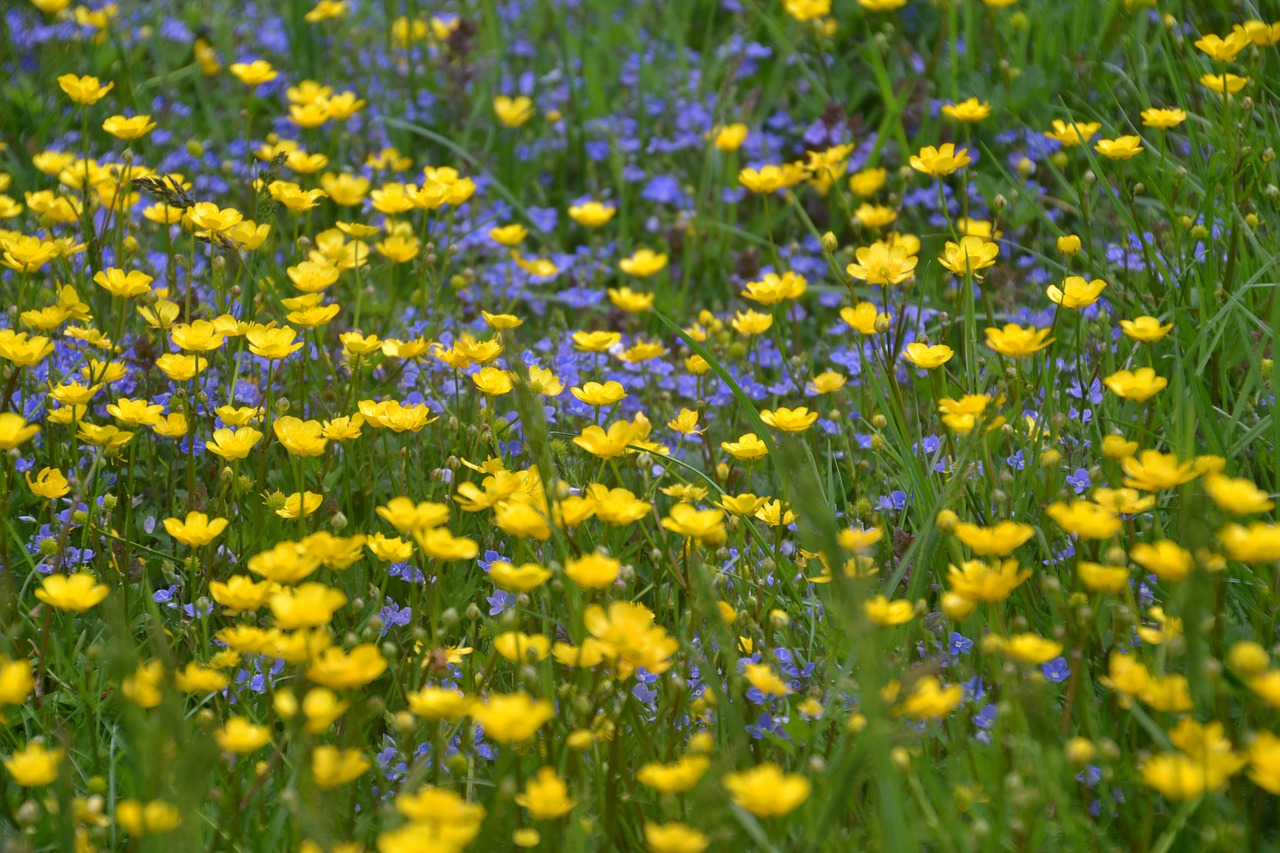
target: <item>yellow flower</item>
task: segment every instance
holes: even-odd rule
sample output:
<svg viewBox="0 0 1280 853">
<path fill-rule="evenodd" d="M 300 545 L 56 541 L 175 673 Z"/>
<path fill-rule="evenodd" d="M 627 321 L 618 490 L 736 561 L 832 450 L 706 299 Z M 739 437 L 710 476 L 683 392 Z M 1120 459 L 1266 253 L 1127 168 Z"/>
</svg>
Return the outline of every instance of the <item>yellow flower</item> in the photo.
<svg viewBox="0 0 1280 853">
<path fill-rule="evenodd" d="M 956 524 L 953 531 L 957 538 L 979 556 L 1001 556 L 1010 554 L 1033 536 L 1036 530 L 1030 525 L 1004 520 L 991 527 L 982 527 L 966 522 Z"/>
<path fill-rule="evenodd" d="M 428 685 L 413 693 L 409 693 L 406 697 L 410 712 L 423 719 L 431 720 L 446 719 L 458 719 L 467 713 L 471 702 L 463 694 L 453 689 Z"/>
<path fill-rule="evenodd" d="M 1084 586 L 1091 591 L 1117 594 L 1121 592 L 1127 587 L 1129 580 L 1129 570 L 1122 566 L 1105 566 L 1097 563 L 1082 561 L 1077 564 L 1077 571 Z"/>
<path fill-rule="evenodd" d="M 1120 461 L 1131 458 L 1137 453 L 1138 445 L 1136 441 L 1128 441 L 1121 435 L 1111 434 L 1104 437 L 1101 448 L 1104 456 L 1109 459 Z"/>
<path fill-rule="evenodd" d="M 250 353 L 271 360 L 283 359 L 302 348 L 303 342 L 294 343 L 297 331 L 290 327 L 269 328 L 265 326 L 255 325 L 249 329 L 245 336 L 249 344 Z"/>
<path fill-rule="evenodd" d="M 902 355 L 904 359 L 921 368 L 928 370 L 937 368 L 949 361 L 954 356 L 954 352 L 948 345 L 929 345 L 918 342 L 913 342 L 907 345 Z"/>
<path fill-rule="evenodd" d="M 486 367 L 471 376 L 473 383 L 480 392 L 489 396 L 500 396 L 508 393 L 514 388 L 512 374 L 506 370 L 490 367 Z"/>
<path fill-rule="evenodd" d="M 704 430 L 698 426 L 699 422 L 699 416 L 698 412 L 690 409 L 682 408 L 676 417 L 669 421 L 667 425 L 669 428 L 684 435 L 694 435 L 701 434 Z"/>
<path fill-rule="evenodd" d="M 44 578 L 40 588 L 35 591 L 36 597 L 41 601 L 59 610 L 78 612 L 84 612 L 94 607 L 107 597 L 109 590 L 107 586 L 98 583 L 93 575 L 86 573 L 77 573 L 69 575 L 49 575 Z"/>
<path fill-rule="evenodd" d="M 612 584 L 619 576 L 621 565 L 619 561 L 603 553 L 597 551 L 569 561 L 565 566 L 564 573 L 578 585 L 587 589 L 602 589 Z"/>
<path fill-rule="evenodd" d="M 581 387 L 574 387 L 570 389 L 575 398 L 591 407 L 600 408 L 610 406 L 628 396 L 620 383 L 611 380 L 602 384 L 597 382 L 587 382 Z"/>
<path fill-rule="evenodd" d="M 891 318 L 888 314 L 879 313 L 875 305 L 867 299 L 854 306 L 846 306 L 840 310 L 840 318 L 852 328 L 864 335 L 877 335 L 881 322 L 886 329 Z"/>
<path fill-rule="evenodd" d="M 1195 47 L 1215 60 L 1222 62 L 1233 62 L 1240 51 L 1251 43 L 1251 37 L 1244 29 L 1234 29 L 1225 39 L 1215 34 L 1207 34 L 1195 42 Z"/>
<path fill-rule="evenodd" d="M 864 227 L 873 229 L 886 227 L 892 224 L 897 218 L 897 212 L 891 208 L 886 206 L 863 203 L 854 211 L 854 218 Z"/>
<path fill-rule="evenodd" d="M 736 312 L 735 317 L 729 322 L 736 332 L 745 336 L 751 336 L 761 334 L 771 328 L 773 321 L 773 314 L 766 314 L 750 310 L 743 312 Z"/>
<path fill-rule="evenodd" d="M 1130 515 L 1146 511 L 1155 505 L 1155 498 L 1151 496 L 1143 496 L 1137 490 L 1129 488 L 1114 489 L 1100 488 L 1093 493 L 1093 501 L 1118 513 Z"/>
<path fill-rule="evenodd" d="M 576 349 L 586 352 L 604 353 L 621 341 L 621 333 L 606 331 L 589 332 L 580 331 L 573 333 L 572 337 Z"/>
<path fill-rule="evenodd" d="M 1150 108 L 1142 111 L 1141 115 L 1144 126 L 1160 129 L 1170 129 L 1184 122 L 1188 116 L 1184 110 L 1175 108 L 1168 109 Z"/>
<path fill-rule="evenodd" d="M 211 452 L 225 459 L 235 460 L 246 458 L 251 450 L 262 438 L 262 433 L 252 428 L 246 427 L 234 430 L 225 428 L 215 430 L 212 436 L 212 441 L 206 442 L 206 448 Z"/>
<path fill-rule="evenodd" d="M 866 600 L 863 606 L 868 619 L 874 624 L 881 627 L 890 627 L 904 624 L 912 620 L 915 615 L 915 606 L 913 602 L 906 600 L 890 600 L 882 595 L 877 595 Z"/>
<path fill-rule="evenodd" d="M 521 743 L 529 739 L 548 721 L 555 716 L 554 706 L 548 701 L 534 698 L 523 692 L 511 694 L 492 694 L 484 700 L 471 704 L 470 713 L 477 723 L 483 727 L 485 736 L 501 744 L 508 745 Z"/>
<path fill-rule="evenodd" d="M 884 286 L 901 283 L 913 274 L 918 262 L 918 257 L 909 254 L 905 248 L 878 241 L 869 247 L 860 247 L 855 254 L 858 263 L 847 265 L 846 271 L 852 278 L 872 284 Z"/>
<path fill-rule="evenodd" d="M 62 90 L 73 102 L 87 106 L 94 104 L 111 90 L 114 86 L 114 82 L 109 82 L 104 86 L 98 78 L 90 75 L 80 76 L 73 74 L 64 74 L 57 78 L 57 82 Z"/>
<path fill-rule="evenodd" d="M 1254 521 L 1247 527 L 1237 524 L 1230 524 L 1219 530 L 1218 537 L 1230 559 L 1245 563 L 1262 564 L 1273 563 L 1280 559 L 1280 526 L 1262 521 Z"/>
<path fill-rule="evenodd" d="M 1121 370 L 1106 377 L 1102 382 L 1114 393 L 1121 398 L 1143 403 L 1167 386 L 1167 379 L 1156 375 L 1154 369 L 1146 366 L 1135 371 Z"/>
<path fill-rule="evenodd" d="M 514 329 L 522 325 L 524 321 L 516 315 L 508 314 L 496 314 L 482 310 L 481 314 L 491 329 L 500 330 Z"/>
<path fill-rule="evenodd" d="M 958 276 L 968 275 L 993 266 L 999 251 L 999 245 L 980 236 L 964 236 L 958 244 L 948 241 L 945 246 L 943 255 L 938 258 L 942 266 Z"/>
<path fill-rule="evenodd" d="M 675 822 L 660 824 L 645 822 L 643 829 L 644 837 L 648 853 L 703 853 L 710 845 L 710 840 L 706 834 L 681 823 Z"/>
<path fill-rule="evenodd" d="M 1201 76 L 1199 83 L 1216 94 L 1220 95 L 1235 94 L 1241 91 L 1250 81 L 1249 77 L 1227 73 L 1219 74 L 1209 73 Z"/>
<path fill-rule="evenodd" d="M 786 12 L 799 22 L 804 22 L 830 14 L 831 6 L 831 0 L 784 0 L 784 8 Z"/>
<path fill-rule="evenodd" d="M 232 74 L 242 83 L 252 89 L 275 79 L 279 76 L 270 63 L 264 60 L 257 60 L 249 63 L 233 63 L 229 68 Z"/>
<path fill-rule="evenodd" d="M 1062 286 L 1050 285 L 1046 291 L 1050 301 L 1069 309 L 1080 309 L 1095 303 L 1108 283 L 1100 279 L 1088 281 L 1079 276 L 1069 276 L 1063 282 Z"/>
<path fill-rule="evenodd" d="M 946 143 L 938 147 L 928 146 L 923 147 L 917 155 L 913 155 L 909 161 L 911 167 L 917 171 L 937 177 L 949 175 L 958 169 L 970 164 L 971 160 L 966 149 L 957 149 L 953 143 Z"/>
<path fill-rule="evenodd" d="M 31 492 L 37 496 L 50 500 L 64 496 L 69 493 L 70 489 L 67 479 L 59 469 L 46 467 L 41 469 L 33 481 L 29 470 L 24 476 Z"/>
<path fill-rule="evenodd" d="M 618 354 L 619 358 L 626 363 L 637 364 L 657 358 L 666 354 L 667 350 L 660 341 L 646 341 L 638 338 L 633 345 Z"/>
<path fill-rule="evenodd" d="M 1245 515 L 1268 512 L 1274 508 L 1275 503 L 1266 492 L 1260 489 L 1251 481 L 1245 478 L 1233 479 L 1220 474 L 1216 474 L 1205 477 L 1205 491 L 1219 508 L 1233 515 Z"/>
<path fill-rule="evenodd" d="M 1241 24 L 1233 25 L 1233 34 L 1238 31 L 1243 33 L 1254 45 L 1261 47 L 1274 45 L 1280 42 L 1280 22 L 1268 23 L 1258 20 L 1248 20 Z"/>
<path fill-rule="evenodd" d="M 608 206 L 596 201 L 589 201 L 581 205 L 573 205 L 568 208 L 568 212 L 571 218 L 580 225 L 587 228 L 598 228 L 609 222 L 617 214 L 617 207 Z"/>
<path fill-rule="evenodd" d="M 716 149 L 723 152 L 730 152 L 737 151 L 745 141 L 749 132 L 747 125 L 739 123 L 735 123 L 714 128 L 709 135 Z"/>
<path fill-rule="evenodd" d="M 271 742 L 269 727 L 253 724 L 243 716 L 237 715 L 229 718 L 223 726 L 213 732 L 213 738 L 221 750 L 238 755 L 244 755 L 260 749 Z"/>
<path fill-rule="evenodd" d="M 30 662 L 24 658 L 15 661 L 0 655 L 0 705 L 19 705 L 25 702 L 34 689 L 34 681 Z"/>
<path fill-rule="evenodd" d="M 960 122 L 967 123 L 977 122 L 991 115 L 991 107 L 989 103 L 979 101 L 975 96 L 955 104 L 942 105 L 941 112 L 946 116 Z"/>
<path fill-rule="evenodd" d="M 721 447 L 736 459 L 743 461 L 751 461 L 760 459 L 768 454 L 768 446 L 754 433 L 747 433 L 734 442 L 722 442 Z"/>
<path fill-rule="evenodd" d="M 639 313 L 649 310 L 654 302 L 655 294 L 634 292 L 630 287 L 625 287 L 618 288 L 607 288 L 607 294 L 612 304 L 621 310 L 631 313 Z"/>
<path fill-rule="evenodd" d="M 807 291 L 807 283 L 803 276 L 788 270 L 779 275 L 775 273 L 766 273 L 760 281 L 750 282 L 740 294 L 746 298 L 765 306 L 775 305 L 789 299 L 795 300 Z"/>
<path fill-rule="evenodd" d="M 1162 325 L 1156 318 L 1144 315 L 1131 320 L 1121 320 L 1120 324 L 1123 332 L 1126 336 L 1144 343 L 1153 343 L 1161 340 L 1174 328 L 1172 323 Z"/>
<path fill-rule="evenodd" d="M 149 403 L 146 399 L 133 400 L 126 398 L 119 398 L 116 403 L 106 405 L 106 412 L 126 426 L 151 426 L 160 422 L 163 411 L 163 406 Z"/>
<path fill-rule="evenodd" d="M 630 257 L 622 259 L 618 264 L 622 272 L 639 277 L 649 277 L 661 271 L 667 266 L 668 258 L 666 254 L 656 253 L 649 249 L 643 248 L 633 253 Z"/>
<path fill-rule="evenodd" d="M 156 127 L 156 123 L 151 121 L 149 115 L 136 115 L 128 118 L 122 115 L 117 115 L 109 118 L 104 121 L 102 126 L 104 131 L 117 138 L 125 140 L 134 140 L 144 136 Z"/>
<path fill-rule="evenodd" d="M 97 425 L 81 422 L 77 434 L 77 438 L 90 444 L 106 448 L 110 452 L 115 452 L 133 439 L 133 432 L 122 431 L 111 425 Z"/>
<path fill-rule="evenodd" d="M 1137 136 L 1128 135 L 1119 137 L 1113 140 L 1102 139 L 1095 146 L 1095 151 L 1107 158 L 1117 160 L 1129 160 L 1145 149 L 1141 147 L 1141 139 Z"/>
<path fill-rule="evenodd" d="M 858 4 L 863 8 L 873 12 L 879 12 L 894 11 L 905 6 L 908 0 L 858 0 Z"/>
<path fill-rule="evenodd" d="M 1056 119 L 1052 122 L 1053 130 L 1045 133 L 1046 137 L 1057 140 L 1066 148 L 1076 147 L 1088 141 L 1099 131 L 1101 124 L 1097 122 L 1066 122 Z"/>
<path fill-rule="evenodd" d="M 49 749 L 40 740 L 30 742 L 22 749 L 3 759 L 5 769 L 16 784 L 21 787 L 45 787 L 56 781 L 64 752 L 61 748 Z"/>
<path fill-rule="evenodd" d="M 710 765 L 710 758 L 699 755 L 686 755 L 671 764 L 648 763 L 639 768 L 636 779 L 642 784 L 666 794 L 684 793 L 692 789 L 706 772 Z"/>
<path fill-rule="evenodd" d="M 872 168 L 859 171 L 850 177 L 849 186 L 852 192 L 862 197 L 869 197 L 884 187 L 887 181 L 887 171 L 882 168 Z"/>
<path fill-rule="evenodd" d="M 833 371 L 827 371 L 813 377 L 806 385 L 806 389 L 811 393 L 821 395 L 832 393 L 839 390 L 845 386 L 847 379 L 844 375 Z"/>
<path fill-rule="evenodd" d="M 114 817 L 117 826 L 127 834 L 137 837 L 168 832 L 181 825 L 181 815 L 176 805 L 160 800 L 153 800 L 145 804 L 135 799 L 122 799 L 116 806 Z"/>
<path fill-rule="evenodd" d="M 1247 751 L 1249 766 L 1249 778 L 1260 787 L 1272 794 L 1280 795 L 1280 738 L 1270 732 L 1263 731 L 1257 733 Z"/>
<path fill-rule="evenodd" d="M 209 352 L 219 348 L 224 344 L 225 336 L 213 323 L 206 320 L 198 320 L 193 323 L 174 325 L 170 331 L 170 336 L 175 346 L 185 351 L 192 352 Z"/>
<path fill-rule="evenodd" d="M 192 226 L 200 231 L 215 233 L 223 233 L 233 228 L 243 220 L 243 215 L 231 208 L 220 209 L 217 204 L 206 202 L 198 202 L 192 207 L 187 209 L 184 215 L 184 222 L 189 222 Z"/>
<path fill-rule="evenodd" d="M 775 410 L 765 410 L 760 413 L 761 420 L 770 427 L 785 432 L 803 432 L 809 429 L 818 419 L 818 412 L 812 412 L 806 407 L 798 407 L 791 409 L 781 407 Z"/>
<path fill-rule="evenodd" d="M 1027 665 L 1038 665 L 1043 664 L 1061 655 L 1063 648 L 1061 644 L 1032 633 L 1019 633 L 1006 638 L 993 634 L 986 637 L 983 644 L 984 651 L 999 653 L 1016 662 Z"/>
<path fill-rule="evenodd" d="M 525 96 L 512 97 L 505 95 L 498 95 L 493 100 L 493 109 L 500 122 L 510 128 L 518 128 L 534 117 L 537 111 L 529 97 Z"/>
<path fill-rule="evenodd" d="M 526 593 L 538 588 L 553 576 L 551 571 L 536 563 L 525 563 L 518 567 L 504 561 L 495 561 L 490 564 L 489 576 L 499 588 L 509 592 Z"/>
<path fill-rule="evenodd" d="M 749 770 L 726 775 L 722 780 L 735 805 L 758 817 L 770 818 L 784 816 L 795 810 L 810 796 L 811 784 L 808 779 L 798 774 L 785 773 L 776 763 L 765 762 Z"/>
<path fill-rule="evenodd" d="M 1107 539 L 1119 534 L 1123 525 L 1118 515 L 1110 509 L 1087 501 L 1078 500 L 1070 503 L 1055 502 L 1047 507 L 1046 514 L 1068 533 L 1087 539 Z"/>
<path fill-rule="evenodd" d="M 533 276 L 544 278 L 549 278 L 555 276 L 559 273 L 559 269 L 552 260 L 538 258 L 528 259 L 524 258 L 517 252 L 513 250 L 511 254 L 512 260 L 523 270 Z"/>
<path fill-rule="evenodd" d="M 1123 483 L 1126 487 L 1152 492 L 1175 488 L 1196 478 L 1198 473 L 1193 462 L 1180 462 L 1173 454 L 1165 454 L 1152 450 L 1145 450 L 1136 458 L 1131 457 L 1122 461 L 1122 468 L 1125 475 Z"/>
<path fill-rule="evenodd" d="M 286 208 L 295 212 L 300 212 L 312 209 L 318 204 L 319 199 L 325 197 L 326 192 L 322 189 L 303 190 L 298 184 L 291 182 L 278 180 L 272 182 L 268 187 L 269 195 Z"/>
<path fill-rule="evenodd" d="M 792 688 L 779 677 L 772 667 L 764 663 L 752 663 L 745 667 L 744 674 L 750 684 L 767 698 L 787 696 L 793 692 Z"/>
<path fill-rule="evenodd" d="M 568 813 L 577 802 L 568 796 L 568 786 L 557 774 L 554 767 L 542 767 L 534 778 L 527 783 L 524 792 L 515 796 L 516 803 L 528 810 L 533 820 L 551 820 Z"/>
<path fill-rule="evenodd" d="M 18 367 L 30 367 L 42 361 L 53 352 L 54 346 L 48 337 L 30 336 L 26 332 L 16 333 L 10 329 L 0 330 L 0 356 Z"/>
<path fill-rule="evenodd" d="M 946 716 L 963 701 L 964 689 L 958 684 L 944 687 L 934 675 L 926 675 L 917 680 L 910 695 L 893 710 L 895 714 L 918 720 L 940 719 Z"/>
<path fill-rule="evenodd" d="M 331 790 L 354 780 L 364 774 L 372 765 L 359 749 L 342 749 L 329 745 L 323 745 L 315 748 L 312 754 L 312 776 L 316 785 L 323 790 Z"/>
<path fill-rule="evenodd" d="M 206 666 L 194 661 L 175 674 L 175 685 L 179 691 L 188 693 L 211 694 L 225 689 L 230 683 L 228 678 L 221 672 L 211 666 Z M 230 654 L 238 656 L 233 650 Z"/>
<path fill-rule="evenodd" d="M 279 627 L 291 629 L 320 627 L 329 623 L 336 611 L 346 604 L 347 598 L 342 592 L 320 583 L 310 582 L 293 587 L 285 587 L 270 596 L 267 602 Z"/>
<path fill-rule="evenodd" d="M 629 446 L 648 437 L 651 426 L 644 414 L 637 414 L 635 421 L 629 422 L 624 420 L 611 423 L 606 430 L 594 425 L 586 427 L 580 436 L 574 438 L 573 443 L 600 459 L 610 459 L 628 452 Z"/>
<path fill-rule="evenodd" d="M 1143 783 L 1156 790 L 1166 799 L 1174 801 L 1190 800 L 1198 797 L 1208 791 L 1217 790 L 1225 786 L 1230 777 L 1241 770 L 1246 760 L 1230 752 L 1217 756 L 1191 755 L 1181 752 L 1162 752 L 1141 763 L 1140 770 Z"/>
<path fill-rule="evenodd" d="M 439 527 L 427 530 L 417 529 L 412 531 L 413 538 L 424 554 L 434 559 L 446 562 L 473 559 L 479 551 L 477 543 L 470 538 L 453 536 L 447 528 Z"/>
<path fill-rule="evenodd" d="M 165 530 L 179 543 L 192 548 L 207 546 L 227 528 L 229 521 L 224 518 L 215 518 L 211 520 L 204 512 L 187 512 L 185 521 L 175 518 L 166 518 L 163 523 Z"/>
<path fill-rule="evenodd" d="M 1182 580 L 1190 574 L 1195 564 L 1194 556 L 1171 540 L 1160 540 L 1153 543 L 1138 543 L 1131 548 L 1130 555 L 1132 561 L 1163 580 Z"/>
<path fill-rule="evenodd" d="M 1058 237 L 1056 243 L 1058 250 L 1067 256 L 1071 256 L 1079 252 L 1082 245 L 1082 240 L 1076 235 L 1072 234 Z"/>
<path fill-rule="evenodd" d="M 724 526 L 724 512 L 719 509 L 698 510 L 690 504 L 680 503 L 671 508 L 668 516 L 662 519 L 662 524 L 665 529 L 703 545 L 716 546 L 723 544 L 727 537 L 727 532 Z"/>
<path fill-rule="evenodd" d="M 109 268 L 96 273 L 93 280 L 114 296 L 125 298 L 133 298 L 151 292 L 150 284 L 153 278 L 137 270 L 127 272 L 114 268 Z"/>
<path fill-rule="evenodd" d="M 412 556 L 414 549 L 413 544 L 396 537 L 386 537 L 378 533 L 368 538 L 366 545 L 371 553 L 379 560 L 383 562 L 404 562 Z"/>
<path fill-rule="evenodd" d="M 781 167 L 774 165 L 766 165 L 758 170 L 751 168 L 745 168 L 740 171 L 738 176 L 739 182 L 751 192 L 758 194 L 769 194 L 795 183 L 796 176 L 791 175 Z"/>
<path fill-rule="evenodd" d="M 985 329 L 987 345 L 997 352 L 1012 358 L 1022 358 L 1027 357 L 1049 346 L 1056 339 L 1049 337 L 1051 329 L 1024 328 L 1009 322 L 1002 328 L 989 327 Z"/>
<path fill-rule="evenodd" d="M 951 593 L 967 601 L 978 603 L 991 603 L 1003 601 L 1032 575 L 1030 569 L 1020 569 L 1016 558 L 990 564 L 977 560 L 965 561 L 959 566 L 949 565 L 948 580 Z"/>
<path fill-rule="evenodd" d="M 349 654 L 336 646 L 327 647 L 315 657 L 306 673 L 306 677 L 317 684 L 337 690 L 361 687 L 377 679 L 387 668 L 387 662 L 377 647 L 371 644 L 364 644 L 354 647 Z"/>
<path fill-rule="evenodd" d="M 272 505 L 277 515 L 287 519 L 294 519 L 311 515 L 320 507 L 323 501 L 322 495 L 308 491 L 289 494 L 279 506 Z"/>
</svg>

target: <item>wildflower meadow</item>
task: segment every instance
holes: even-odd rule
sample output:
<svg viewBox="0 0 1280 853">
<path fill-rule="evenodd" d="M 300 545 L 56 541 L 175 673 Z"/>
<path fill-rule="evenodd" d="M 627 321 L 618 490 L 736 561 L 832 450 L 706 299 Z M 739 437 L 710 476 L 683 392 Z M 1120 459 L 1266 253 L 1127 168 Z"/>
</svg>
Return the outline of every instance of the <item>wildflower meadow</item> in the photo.
<svg viewBox="0 0 1280 853">
<path fill-rule="evenodd" d="M 454 852 L 459 851 L 1280 851 L 1280 427 L 1273 369 L 1280 338 L 1280 7 L 1261 0 L 115 0 L 4 0 L 0 9 L 0 851 Z"/>
</svg>

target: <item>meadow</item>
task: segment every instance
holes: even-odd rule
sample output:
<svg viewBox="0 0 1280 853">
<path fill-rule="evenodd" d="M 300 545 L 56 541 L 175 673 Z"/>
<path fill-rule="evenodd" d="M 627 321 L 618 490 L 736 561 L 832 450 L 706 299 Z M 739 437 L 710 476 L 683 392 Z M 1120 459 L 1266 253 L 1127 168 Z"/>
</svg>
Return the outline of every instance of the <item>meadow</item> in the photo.
<svg viewBox="0 0 1280 853">
<path fill-rule="evenodd" d="M 119 1 L 9 0 L 0 19 L 0 851 L 649 851 L 1280 851 L 1280 460 L 1273 366 L 1280 339 L 1277 265 L 1280 11 L 1249 0 L 441 0 Z"/>
</svg>

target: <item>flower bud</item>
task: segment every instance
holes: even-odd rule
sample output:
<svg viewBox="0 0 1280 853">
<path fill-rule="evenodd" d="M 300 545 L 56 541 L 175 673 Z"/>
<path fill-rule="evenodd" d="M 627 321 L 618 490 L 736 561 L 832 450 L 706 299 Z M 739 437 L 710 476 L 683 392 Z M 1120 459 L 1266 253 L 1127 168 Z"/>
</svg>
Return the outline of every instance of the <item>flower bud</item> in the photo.
<svg viewBox="0 0 1280 853">
<path fill-rule="evenodd" d="M 1270 666 L 1269 656 L 1263 647 L 1255 641 L 1246 640 L 1235 643 L 1228 652 L 1227 661 L 1230 668 L 1244 677 L 1256 676 L 1266 671 Z"/>
</svg>

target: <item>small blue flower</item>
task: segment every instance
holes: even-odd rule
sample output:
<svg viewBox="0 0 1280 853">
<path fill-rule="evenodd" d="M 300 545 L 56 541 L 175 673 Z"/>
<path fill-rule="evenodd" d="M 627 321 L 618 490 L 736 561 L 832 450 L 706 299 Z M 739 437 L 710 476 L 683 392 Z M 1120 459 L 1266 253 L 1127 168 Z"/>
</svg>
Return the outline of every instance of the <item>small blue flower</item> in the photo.
<svg viewBox="0 0 1280 853">
<path fill-rule="evenodd" d="M 1055 683 L 1060 683 L 1070 677 L 1071 671 L 1064 657 L 1060 656 L 1046 663 L 1041 666 L 1041 672 L 1048 681 Z"/>
</svg>

